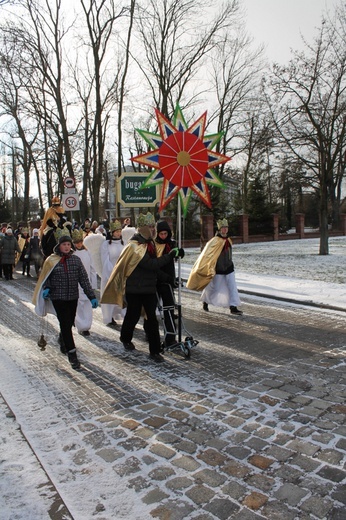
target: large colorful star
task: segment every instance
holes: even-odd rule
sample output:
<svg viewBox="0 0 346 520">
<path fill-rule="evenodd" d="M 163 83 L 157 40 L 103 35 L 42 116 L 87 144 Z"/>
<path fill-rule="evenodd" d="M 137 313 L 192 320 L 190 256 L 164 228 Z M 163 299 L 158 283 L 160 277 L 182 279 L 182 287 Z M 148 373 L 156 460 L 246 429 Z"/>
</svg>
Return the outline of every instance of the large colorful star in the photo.
<svg viewBox="0 0 346 520">
<path fill-rule="evenodd" d="M 159 211 L 165 208 L 174 197 L 178 194 L 180 198 L 183 212 L 186 217 L 189 201 L 193 191 L 210 209 L 211 201 L 208 185 L 216 186 L 220 188 L 224 187 L 223 183 L 214 171 L 213 168 L 230 160 L 230 158 L 212 150 L 224 134 L 222 132 L 204 136 L 205 131 L 207 114 L 206 112 L 189 127 L 186 122 L 179 106 L 177 106 L 174 113 L 173 124 L 156 109 L 156 116 L 160 134 L 156 134 L 143 130 L 136 129 L 150 147 L 150 151 L 132 158 L 133 161 L 153 169 L 142 185 L 143 188 L 162 183 L 162 190 Z"/>
</svg>

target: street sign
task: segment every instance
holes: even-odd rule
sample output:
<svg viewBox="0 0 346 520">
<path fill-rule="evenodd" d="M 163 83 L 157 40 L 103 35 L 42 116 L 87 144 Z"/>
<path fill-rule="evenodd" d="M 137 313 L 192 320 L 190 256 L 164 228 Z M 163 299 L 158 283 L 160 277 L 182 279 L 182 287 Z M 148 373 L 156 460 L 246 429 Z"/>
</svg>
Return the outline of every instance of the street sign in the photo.
<svg viewBox="0 0 346 520">
<path fill-rule="evenodd" d="M 126 172 L 121 175 L 122 176 L 117 178 L 117 189 L 118 201 L 122 207 L 153 207 L 159 202 L 159 190 L 158 186 L 152 186 L 147 188 L 141 189 L 141 187 L 147 176 L 147 174 L 134 173 L 132 172 L 126 173 Z"/>
<path fill-rule="evenodd" d="M 75 186 L 75 179 L 72 177 L 67 177 L 63 180 L 65 188 L 74 188 Z"/>
<path fill-rule="evenodd" d="M 79 211 L 80 207 L 79 199 L 78 194 L 63 194 L 62 197 L 62 205 L 65 211 Z"/>
</svg>

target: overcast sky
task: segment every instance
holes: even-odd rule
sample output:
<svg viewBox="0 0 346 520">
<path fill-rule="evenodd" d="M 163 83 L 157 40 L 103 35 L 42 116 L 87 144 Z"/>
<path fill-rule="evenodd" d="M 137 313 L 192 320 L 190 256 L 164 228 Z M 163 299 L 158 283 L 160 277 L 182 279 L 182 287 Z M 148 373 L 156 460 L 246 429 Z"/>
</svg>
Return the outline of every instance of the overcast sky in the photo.
<svg viewBox="0 0 346 520">
<path fill-rule="evenodd" d="M 328 9 L 332 11 L 339 2 L 338 0 L 242 0 L 246 12 L 247 30 L 249 34 L 253 36 L 255 43 L 263 43 L 266 47 L 266 54 L 269 60 L 284 64 L 290 59 L 290 48 L 298 49 L 302 47 L 301 33 L 309 42 L 313 39 L 316 27 L 320 27 L 322 14 Z"/>
</svg>

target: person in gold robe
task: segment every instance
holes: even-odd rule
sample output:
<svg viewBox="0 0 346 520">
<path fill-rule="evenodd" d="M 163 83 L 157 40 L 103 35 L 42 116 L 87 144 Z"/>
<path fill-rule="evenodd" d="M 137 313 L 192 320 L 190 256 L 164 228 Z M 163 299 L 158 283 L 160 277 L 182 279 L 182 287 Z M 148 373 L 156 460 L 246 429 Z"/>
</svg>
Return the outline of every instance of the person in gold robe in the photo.
<svg viewBox="0 0 346 520">
<path fill-rule="evenodd" d="M 208 241 L 193 267 L 190 274 L 186 287 L 192 290 L 202 291 L 201 300 L 203 303 L 203 310 L 209 311 L 209 304 L 219 307 L 228 307 L 232 315 L 242 315 L 243 313 L 238 307 L 240 300 L 235 279 L 234 266 L 232 258 L 232 241 L 228 234 L 228 220 L 222 219 L 217 222 L 218 229 L 216 234 L 212 239 Z"/>
<path fill-rule="evenodd" d="M 102 296 L 101 303 L 115 303 L 127 309 L 121 329 L 120 338 L 125 350 L 132 351 L 136 348 L 132 341 L 134 330 L 140 318 L 143 307 L 146 315 L 147 324 L 146 329 L 149 345 L 149 358 L 156 362 L 162 362 L 165 358 L 160 354 L 161 346 L 158 321 L 156 315 L 157 297 L 156 292 L 158 275 L 161 268 L 171 262 L 172 258 L 179 256 L 179 248 L 174 248 L 168 253 L 158 257 L 154 241 L 156 235 L 155 220 L 152 214 L 148 212 L 146 215 L 140 213 L 137 223 L 137 232 L 123 250 L 111 274 Z"/>
</svg>

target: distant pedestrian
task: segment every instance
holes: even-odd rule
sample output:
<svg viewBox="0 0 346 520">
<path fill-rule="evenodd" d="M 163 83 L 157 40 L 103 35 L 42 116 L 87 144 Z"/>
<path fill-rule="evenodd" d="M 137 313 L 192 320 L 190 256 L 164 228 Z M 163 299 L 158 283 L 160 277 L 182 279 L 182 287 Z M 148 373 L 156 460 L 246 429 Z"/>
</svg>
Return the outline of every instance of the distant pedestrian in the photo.
<svg viewBox="0 0 346 520">
<path fill-rule="evenodd" d="M 16 261 L 16 254 L 18 259 L 21 252 L 17 239 L 14 236 L 11 228 L 7 228 L 4 236 L 0 238 L 0 244 L 2 263 L 2 267 L 4 275 L 6 280 L 13 280 L 13 271 Z"/>
<path fill-rule="evenodd" d="M 146 328 L 149 344 L 150 358 L 156 362 L 164 362 L 164 357 L 160 354 L 161 346 L 158 322 L 156 316 L 157 299 L 156 290 L 158 274 L 159 270 L 179 254 L 178 248 L 172 249 L 169 254 L 165 254 L 158 258 L 155 247 L 154 240 L 156 233 L 154 216 L 148 212 L 146 215 L 140 214 L 138 218 L 138 231 L 124 249 L 112 272 L 111 276 L 101 299 L 101 303 L 116 303 L 120 306 L 126 306 L 126 314 L 121 328 L 120 339 L 125 349 L 129 351 L 135 350 L 135 346 L 132 341 L 134 330 L 140 318 L 143 307 L 148 322 Z"/>
<path fill-rule="evenodd" d="M 92 233 L 95 233 L 99 225 L 99 223 L 95 220 L 94 220 L 91 225 L 91 229 Z"/>
<path fill-rule="evenodd" d="M 1 243 L 1 238 L 5 236 L 6 231 L 7 227 L 7 223 L 2 223 L 0 229 L 0 245 Z M 2 258 L 2 254 L 1 245 L 0 246 L 0 278 L 4 277 L 3 276 Z"/>
<path fill-rule="evenodd" d="M 209 311 L 209 304 L 219 307 L 228 307 L 232 315 L 242 315 L 243 313 L 238 307 L 240 300 L 235 279 L 234 266 L 232 258 L 232 241 L 228 234 L 228 222 L 225 218 L 217 222 L 218 231 L 212 239 L 208 241 L 193 267 L 190 274 L 186 287 L 192 290 L 203 291 L 201 297 L 203 304 L 203 310 Z"/>
<path fill-rule="evenodd" d="M 70 363 L 73 369 L 79 369 L 80 365 L 73 336 L 72 329 L 75 322 L 76 313 L 79 295 L 79 284 L 90 301 L 92 308 L 96 308 L 99 304 L 89 281 L 88 275 L 83 265 L 82 261 L 74 252 L 72 244 L 72 240 L 70 236 L 62 236 L 54 249 L 54 253 L 45 260 L 42 271 L 36 286 L 33 298 L 36 313 L 41 316 L 45 316 L 49 312 L 56 314 L 59 322 L 60 328 L 59 341 L 61 352 L 67 354 Z"/>
<path fill-rule="evenodd" d="M 96 234 L 100 234 L 104 236 L 105 238 L 107 234 L 107 233 L 105 229 L 103 224 L 101 224 L 96 228 L 95 233 Z"/>
<path fill-rule="evenodd" d="M 31 277 L 30 270 L 31 255 L 30 248 L 30 241 L 29 228 L 23 227 L 20 235 L 18 239 L 18 243 L 21 250 L 21 255 L 19 260 L 22 262 L 22 274 L 24 277 L 25 273 L 28 277 Z"/>
<path fill-rule="evenodd" d="M 22 232 L 23 226 L 23 224 L 18 222 L 17 227 L 13 232 L 14 237 L 18 240 Z"/>
<path fill-rule="evenodd" d="M 83 237 L 86 238 L 88 236 L 93 234 L 93 231 L 91 227 L 90 220 L 88 219 L 86 219 L 84 223 L 83 232 Z"/>
<path fill-rule="evenodd" d="M 70 235 L 72 228 L 72 224 L 68 221 L 61 203 L 59 196 L 54 196 L 51 202 L 51 206 L 46 210 L 40 229 L 41 248 L 45 259 L 46 258 L 53 253 L 55 247 L 59 241 L 60 237 L 63 236 Z"/>
<path fill-rule="evenodd" d="M 43 263 L 43 254 L 41 248 L 41 244 L 39 234 L 39 229 L 35 228 L 34 227 L 32 236 L 30 239 L 30 257 L 34 264 L 35 274 L 36 272 L 36 277 L 38 277 Z"/>
</svg>

